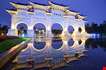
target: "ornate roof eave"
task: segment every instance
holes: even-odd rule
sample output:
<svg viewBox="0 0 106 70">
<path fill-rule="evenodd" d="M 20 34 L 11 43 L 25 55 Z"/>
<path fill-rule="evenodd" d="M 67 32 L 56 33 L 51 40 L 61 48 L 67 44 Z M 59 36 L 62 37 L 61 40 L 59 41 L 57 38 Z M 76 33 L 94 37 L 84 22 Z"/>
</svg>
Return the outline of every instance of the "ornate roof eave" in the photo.
<svg viewBox="0 0 106 70">
<path fill-rule="evenodd" d="M 79 15 L 78 14 L 78 19 L 82 19 L 82 20 L 86 18 L 86 17 Z"/>
<path fill-rule="evenodd" d="M 50 7 L 51 9 L 60 10 L 64 11 L 68 9 L 69 7 L 57 5 L 52 3 L 52 2 L 49 1 Z"/>
<path fill-rule="evenodd" d="M 14 7 L 18 9 L 21 8 L 28 9 L 32 7 L 31 5 L 26 5 L 18 4 L 11 2 L 9 3 L 14 6 Z"/>
<path fill-rule="evenodd" d="M 37 9 L 41 9 L 47 11 L 49 11 L 47 10 L 51 7 L 49 6 L 45 6 L 37 4 L 30 2 L 30 3 L 33 7 L 33 8 Z"/>
<path fill-rule="evenodd" d="M 68 15 L 72 15 L 75 16 L 80 14 L 81 13 L 75 12 L 73 12 L 69 10 L 67 10 L 64 12 Z"/>
<path fill-rule="evenodd" d="M 53 3 L 49 1 L 49 4 L 54 6 L 61 7 L 67 9 L 70 7 L 58 5 Z"/>
<path fill-rule="evenodd" d="M 17 14 L 17 11 L 10 10 L 6 10 L 6 12 L 8 12 L 10 14 Z"/>
</svg>

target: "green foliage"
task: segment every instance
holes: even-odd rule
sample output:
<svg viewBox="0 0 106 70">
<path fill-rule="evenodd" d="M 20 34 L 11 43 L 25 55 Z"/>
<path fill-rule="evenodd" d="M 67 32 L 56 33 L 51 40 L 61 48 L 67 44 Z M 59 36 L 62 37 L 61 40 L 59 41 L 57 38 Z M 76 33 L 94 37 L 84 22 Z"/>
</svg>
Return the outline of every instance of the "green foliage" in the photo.
<svg viewBox="0 0 106 70">
<path fill-rule="evenodd" d="M 8 50 L 12 47 L 22 42 L 23 41 L 27 40 L 27 38 L 18 38 L 14 39 L 8 39 L 4 41 L 0 42 L 0 52 L 4 52 Z"/>
</svg>

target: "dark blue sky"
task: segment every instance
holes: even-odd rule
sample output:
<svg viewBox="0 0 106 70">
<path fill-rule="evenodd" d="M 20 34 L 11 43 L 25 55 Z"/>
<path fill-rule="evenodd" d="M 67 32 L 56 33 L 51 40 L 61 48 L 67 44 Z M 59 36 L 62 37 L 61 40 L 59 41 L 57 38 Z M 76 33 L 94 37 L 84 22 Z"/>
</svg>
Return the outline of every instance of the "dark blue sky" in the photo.
<svg viewBox="0 0 106 70">
<path fill-rule="evenodd" d="M 66 6 L 71 7 L 69 9 L 71 10 L 80 12 L 81 14 L 87 17 L 87 21 L 89 22 L 93 22 L 100 23 L 104 20 L 106 20 L 106 0 L 50 0 L 57 4 L 68 5 Z M 1 0 L 0 3 L 0 24 L 5 24 L 10 25 L 11 21 L 11 17 L 5 10 L 13 7 L 12 6 L 12 5 L 9 4 L 10 1 L 15 2 L 22 3 L 26 3 L 24 4 L 28 3 L 28 0 Z M 48 2 L 48 0 L 32 0 L 30 1 L 34 1 L 41 4 L 47 4 Z"/>
</svg>

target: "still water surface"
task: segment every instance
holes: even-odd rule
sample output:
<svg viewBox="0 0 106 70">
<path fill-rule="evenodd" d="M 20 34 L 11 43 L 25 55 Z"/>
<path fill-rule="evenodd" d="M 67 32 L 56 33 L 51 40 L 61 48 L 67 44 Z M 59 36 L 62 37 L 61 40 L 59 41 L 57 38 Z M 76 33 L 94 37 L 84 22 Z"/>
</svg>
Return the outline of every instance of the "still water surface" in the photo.
<svg viewBox="0 0 106 70">
<path fill-rule="evenodd" d="M 47 70 L 51 69 L 58 70 L 102 70 L 102 67 L 105 66 L 106 66 L 106 39 L 102 38 L 83 38 L 77 39 L 69 37 L 66 39 L 60 37 L 56 37 L 54 38 L 36 38 L 36 40 L 34 39 L 29 43 L 28 44 L 27 48 L 23 49 L 15 59 L 14 62 L 13 60 L 14 65 L 13 69 L 24 70 L 24 69 L 27 70 L 33 69 Z"/>
</svg>

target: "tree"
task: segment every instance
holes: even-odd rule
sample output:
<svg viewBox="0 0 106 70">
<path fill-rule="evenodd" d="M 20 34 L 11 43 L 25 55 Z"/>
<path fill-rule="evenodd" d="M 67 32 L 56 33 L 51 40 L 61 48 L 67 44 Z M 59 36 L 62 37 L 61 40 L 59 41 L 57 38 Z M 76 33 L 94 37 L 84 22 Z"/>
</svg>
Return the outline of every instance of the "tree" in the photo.
<svg viewBox="0 0 106 70">
<path fill-rule="evenodd" d="M 0 23 L 0 37 L 2 33 L 2 27 Z"/>
<path fill-rule="evenodd" d="M 7 35 L 9 27 L 6 25 L 2 26 L 0 23 L 0 35 L 3 35 L 1 34 L 6 35 Z"/>
<path fill-rule="evenodd" d="M 106 33 L 106 21 L 103 21 L 103 27 L 102 25 L 103 31 L 103 33 Z"/>
<path fill-rule="evenodd" d="M 7 35 L 9 27 L 6 25 L 5 24 L 2 28 L 4 36 L 5 35 Z"/>
</svg>

